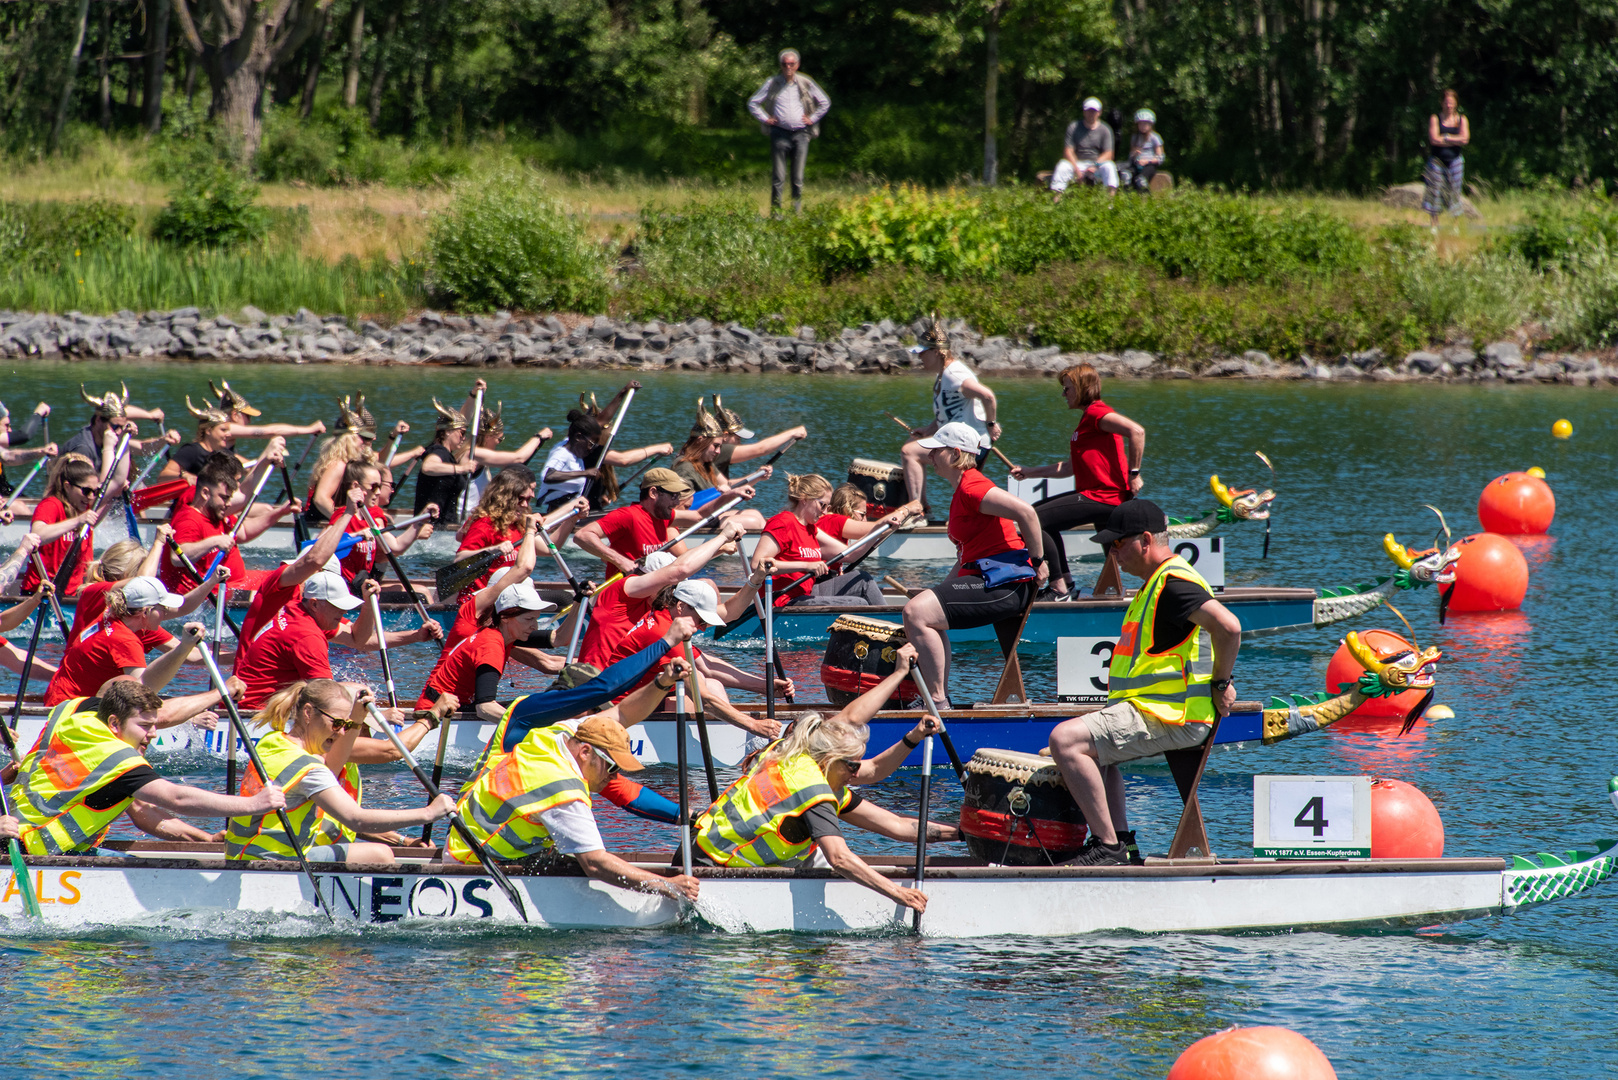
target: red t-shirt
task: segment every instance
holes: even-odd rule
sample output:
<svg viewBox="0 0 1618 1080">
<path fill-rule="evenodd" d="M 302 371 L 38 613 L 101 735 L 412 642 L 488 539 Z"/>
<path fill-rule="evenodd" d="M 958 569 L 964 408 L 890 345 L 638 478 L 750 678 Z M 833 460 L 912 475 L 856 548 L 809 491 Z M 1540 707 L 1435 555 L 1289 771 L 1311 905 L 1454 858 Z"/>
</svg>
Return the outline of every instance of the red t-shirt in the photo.
<svg viewBox="0 0 1618 1080">
<path fill-rule="evenodd" d="M 476 613 L 476 596 L 470 593 L 464 595 L 459 603 L 456 617 L 445 637 L 443 646 L 446 650 L 452 647 L 459 641 L 476 633 L 479 628 Z"/>
<path fill-rule="evenodd" d="M 612 550 L 630 560 L 637 560 L 657 549 L 675 534 L 672 522 L 658 522 L 639 503 L 615 509 L 598 520 L 602 533 Z"/>
<path fill-rule="evenodd" d="M 40 547 L 38 553 L 47 571 L 53 579 L 72 547 L 76 530 L 71 530 L 59 538 Z M 58 524 L 77 515 L 57 496 L 43 498 L 36 506 L 31 519 L 33 523 Z M 79 588 L 89 564 L 93 559 L 93 528 L 80 544 L 80 554 L 65 591 L 65 596 L 73 596 Z M 41 581 L 30 560 L 29 568 L 21 580 L 20 589 L 26 593 L 32 593 Z"/>
<path fill-rule="evenodd" d="M 236 657 L 235 674 L 246 684 L 247 690 L 238 703 L 245 708 L 258 710 L 277 691 L 296 681 L 332 677 L 328 649 L 328 636 L 299 604 L 285 604 L 251 634 L 245 631 Z"/>
<path fill-rule="evenodd" d="M 493 667 L 503 672 L 509 655 L 503 634 L 498 628 L 488 627 L 459 642 L 444 652 L 428 679 L 423 692 L 416 705 L 420 709 L 431 708 L 434 700 L 426 691 L 435 689 L 439 695 L 452 692 L 461 703 L 471 704 L 476 697 L 476 671 L 483 666 Z"/>
<path fill-rule="evenodd" d="M 146 664 L 145 650 L 139 638 L 120 621 L 110 623 L 99 620 L 89 626 L 71 642 L 56 673 L 46 691 L 45 704 L 50 707 L 74 697 L 93 696 L 106 681 L 124 673 L 127 667 L 144 668 Z"/>
<path fill-rule="evenodd" d="M 1124 436 L 1100 430 L 1099 421 L 1115 410 L 1100 399 L 1087 406 L 1070 442 L 1070 457 L 1077 493 L 1093 501 L 1118 506 L 1129 489 L 1126 444 Z"/>
<path fill-rule="evenodd" d="M 822 559 L 821 549 L 818 541 L 809 529 L 790 511 L 782 511 L 767 521 L 763 532 L 774 539 L 781 549 L 779 557 L 782 561 L 814 563 Z M 803 571 L 794 571 L 789 574 L 781 574 L 773 576 L 774 600 L 776 607 L 785 605 L 795 598 L 810 595 L 813 591 L 813 578 L 803 577 Z M 788 583 L 802 577 L 798 584 L 787 590 Z"/>
<path fill-rule="evenodd" d="M 955 491 L 948 517 L 947 534 L 957 547 L 962 564 L 969 564 L 980 558 L 1027 547 L 1011 520 L 986 513 L 981 510 L 982 499 L 997 486 L 980 470 L 973 468 L 965 471 Z"/>
<path fill-rule="evenodd" d="M 470 524 L 460 543 L 459 551 L 480 550 L 495 546 L 508 541 L 515 545 L 521 542 L 524 534 L 520 525 L 503 531 L 497 529 L 488 517 L 479 517 Z M 517 556 L 515 549 L 494 562 L 477 578 L 462 590 L 463 597 L 486 586 L 494 575 L 515 564 Z"/>
<path fill-rule="evenodd" d="M 623 578 L 604 588 L 593 602 L 588 623 L 580 647 L 579 660 L 601 669 L 607 667 L 617 655 L 617 644 L 649 613 L 652 597 L 638 599 L 628 595 L 625 587 L 630 578 Z"/>
<path fill-rule="evenodd" d="M 263 578 L 256 593 L 250 603 L 241 625 L 242 640 L 249 640 L 282 608 L 292 601 L 301 597 L 301 587 L 296 585 L 283 586 L 281 582 L 286 566 L 280 566 L 266 573 Z"/>
<path fill-rule="evenodd" d="M 176 543 L 184 545 L 228 534 L 235 525 L 235 517 L 227 515 L 223 522 L 216 522 L 190 504 L 180 507 L 172 519 Z M 172 550 L 166 550 L 159 564 L 159 577 L 171 592 L 183 594 L 199 585 L 199 579 L 193 576 L 176 557 Z M 225 553 L 224 566 L 229 570 L 231 588 L 244 588 L 250 577 L 239 551 L 234 545 Z M 198 569 L 205 573 L 219 554 L 215 550 L 193 560 Z"/>
<path fill-rule="evenodd" d="M 120 586 L 118 582 L 96 582 L 83 586 L 76 600 L 74 617 L 69 632 L 69 641 L 76 639 L 81 630 L 100 619 L 106 605 L 106 596 L 109 590 Z M 173 636 L 160 628 L 153 631 L 143 631 L 136 635 L 147 650 L 159 647 L 166 648 L 174 641 Z"/>
<path fill-rule="evenodd" d="M 607 666 L 634 655 L 662 638 L 672 621 L 672 614 L 668 609 L 660 610 L 649 610 L 610 651 Z M 656 678 L 662 672 L 662 664 L 654 665 L 627 691 L 614 700 L 619 701 Z M 669 651 L 669 658 L 684 655 L 684 647 Z M 692 659 L 701 657 L 704 653 L 692 644 Z"/>
<path fill-rule="evenodd" d="M 840 541 L 848 542 L 845 531 L 850 518 L 846 515 L 827 513 L 822 515 L 816 524 L 817 531 Z"/>
<path fill-rule="evenodd" d="M 380 553 L 377 540 L 362 516 L 352 516 L 345 530 L 350 534 L 362 534 L 364 538 L 356 540 L 348 555 L 340 560 L 341 574 L 351 586 L 357 578 L 368 576 L 373 569 Z M 391 520 L 385 512 L 377 508 L 371 508 L 370 513 L 377 526 L 384 529 L 389 525 Z"/>
</svg>

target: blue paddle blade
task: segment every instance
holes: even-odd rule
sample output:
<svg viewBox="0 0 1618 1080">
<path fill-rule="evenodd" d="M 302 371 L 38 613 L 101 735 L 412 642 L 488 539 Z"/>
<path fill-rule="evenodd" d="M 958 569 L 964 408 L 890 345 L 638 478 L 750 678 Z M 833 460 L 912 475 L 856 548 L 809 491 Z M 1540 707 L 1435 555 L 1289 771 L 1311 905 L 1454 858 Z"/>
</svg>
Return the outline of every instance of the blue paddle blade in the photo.
<svg viewBox="0 0 1618 1080">
<path fill-rule="evenodd" d="M 138 521 L 130 501 L 126 498 L 122 501 L 129 538 L 139 541 L 140 535 Z"/>
<path fill-rule="evenodd" d="M 694 496 L 692 502 L 692 509 L 699 509 L 716 499 L 723 494 L 722 490 L 716 487 L 697 492 Z"/>
<path fill-rule="evenodd" d="M 337 558 L 341 559 L 351 553 L 356 543 L 363 539 L 366 534 L 354 533 L 345 533 L 338 542 L 335 554 Z M 314 545 L 316 540 L 310 540 L 299 546 L 299 553 Z"/>
</svg>

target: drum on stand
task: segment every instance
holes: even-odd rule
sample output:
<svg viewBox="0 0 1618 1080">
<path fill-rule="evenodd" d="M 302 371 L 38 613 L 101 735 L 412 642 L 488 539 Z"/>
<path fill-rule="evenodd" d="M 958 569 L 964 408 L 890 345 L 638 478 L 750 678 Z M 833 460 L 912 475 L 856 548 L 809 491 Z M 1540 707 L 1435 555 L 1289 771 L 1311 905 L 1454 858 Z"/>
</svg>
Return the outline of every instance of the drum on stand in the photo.
<svg viewBox="0 0 1618 1080">
<path fill-rule="evenodd" d="M 893 463 L 857 458 L 852 461 L 847 474 L 847 482 L 856 486 L 864 493 L 868 503 L 867 519 L 874 520 L 896 509 L 907 501 L 902 467 Z"/>
<path fill-rule="evenodd" d="M 976 857 L 990 863 L 1014 866 L 1053 865 L 1078 856 L 1088 835 L 1087 822 L 1050 758 L 1008 750 L 980 748 L 965 766 L 964 797 L 959 826 L 969 850 Z"/>
<path fill-rule="evenodd" d="M 897 651 L 907 640 L 903 627 L 896 623 L 852 615 L 841 615 L 830 627 L 828 645 L 821 669 L 821 676 L 829 702 L 840 707 L 848 705 L 895 671 Z M 904 680 L 884 707 L 909 708 L 920 698 L 912 680 Z"/>
</svg>

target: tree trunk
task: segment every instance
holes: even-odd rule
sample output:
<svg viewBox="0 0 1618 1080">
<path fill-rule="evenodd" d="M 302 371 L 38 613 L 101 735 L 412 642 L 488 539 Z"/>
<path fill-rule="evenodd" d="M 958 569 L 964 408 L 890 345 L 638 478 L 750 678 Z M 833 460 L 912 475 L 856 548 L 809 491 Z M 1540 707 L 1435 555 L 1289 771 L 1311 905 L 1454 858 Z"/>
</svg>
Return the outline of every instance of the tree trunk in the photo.
<svg viewBox="0 0 1618 1080">
<path fill-rule="evenodd" d="M 110 129 L 111 117 L 111 72 L 109 59 L 111 52 L 111 4 L 103 4 L 100 16 L 99 32 L 100 52 L 97 65 L 98 73 L 98 118 L 101 129 L 105 132 Z"/>
<path fill-rule="evenodd" d="M 368 109 L 370 122 L 373 127 L 378 125 L 387 69 L 387 54 L 396 32 L 402 0 L 395 0 L 389 7 L 382 31 L 377 41 L 375 62 L 369 89 Z"/>
<path fill-rule="evenodd" d="M 999 24 L 1002 12 L 1001 5 L 997 4 L 990 11 L 985 31 L 986 61 L 984 100 L 985 116 L 983 182 L 987 187 L 997 184 L 998 166 L 997 152 L 999 49 Z"/>
<path fill-rule="evenodd" d="M 61 138 L 66 122 L 83 50 L 87 27 L 89 0 L 80 0 L 76 23 L 76 34 L 63 81 L 62 91 L 50 139 L 50 148 L 59 149 Z"/>
<path fill-rule="evenodd" d="M 255 159 L 262 137 L 263 95 L 269 72 L 269 57 L 267 52 L 249 58 L 248 62 L 230 67 L 231 53 L 221 50 L 216 56 L 217 76 L 210 72 L 212 83 L 211 113 L 233 137 L 240 154 L 240 164 L 246 166 Z"/>
<path fill-rule="evenodd" d="M 361 58 L 364 42 L 365 10 L 365 0 L 355 0 L 351 14 L 348 38 L 348 53 L 346 59 L 342 100 L 345 108 L 355 108 L 357 104 Z"/>
<path fill-rule="evenodd" d="M 169 0 L 150 0 L 150 30 L 148 38 L 146 64 L 146 82 L 143 123 L 149 133 L 156 134 L 161 131 L 163 86 L 167 57 L 169 11 Z"/>
<path fill-rule="evenodd" d="M 305 75 L 300 106 L 300 117 L 306 119 L 310 116 L 314 102 L 322 67 L 330 29 L 329 12 L 322 12 L 318 17 L 318 23 L 310 44 L 310 54 Z"/>
</svg>

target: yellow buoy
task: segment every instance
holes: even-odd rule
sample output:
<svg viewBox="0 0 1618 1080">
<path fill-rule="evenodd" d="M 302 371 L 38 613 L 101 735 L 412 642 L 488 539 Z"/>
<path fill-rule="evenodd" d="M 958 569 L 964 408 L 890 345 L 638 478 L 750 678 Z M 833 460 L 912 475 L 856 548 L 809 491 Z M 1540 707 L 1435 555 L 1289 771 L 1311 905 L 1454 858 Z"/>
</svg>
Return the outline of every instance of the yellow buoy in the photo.
<svg viewBox="0 0 1618 1080">
<path fill-rule="evenodd" d="M 1552 433 L 1555 438 L 1562 439 L 1566 439 L 1570 437 L 1573 431 L 1571 422 L 1566 419 L 1559 419 L 1552 425 Z"/>
<path fill-rule="evenodd" d="M 1439 704 L 1435 704 L 1427 709 L 1424 714 L 1425 718 L 1432 720 L 1440 720 L 1453 719 L 1455 715 L 1454 711 L 1450 706 Z"/>
<path fill-rule="evenodd" d="M 1546 473 L 1541 467 L 1533 466 L 1526 470 L 1526 474 L 1535 478 L 1546 479 Z"/>
</svg>

